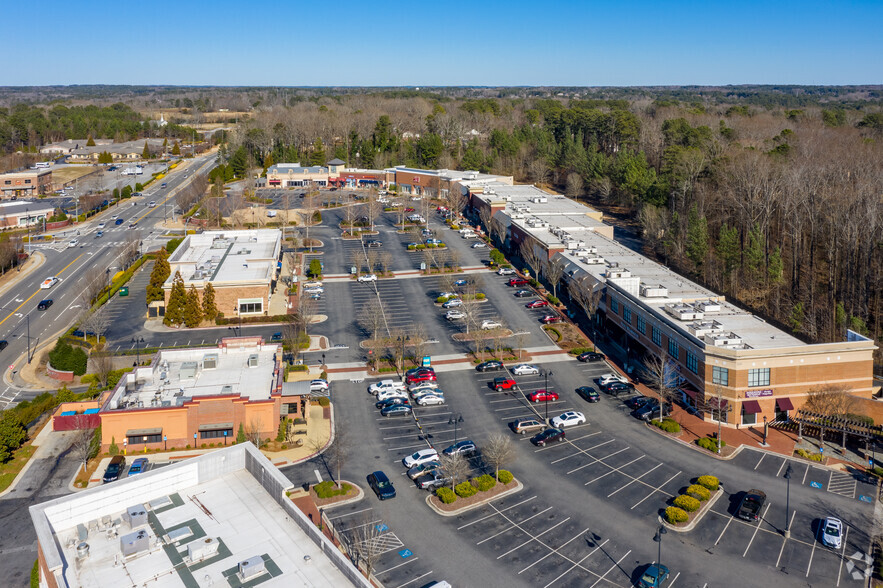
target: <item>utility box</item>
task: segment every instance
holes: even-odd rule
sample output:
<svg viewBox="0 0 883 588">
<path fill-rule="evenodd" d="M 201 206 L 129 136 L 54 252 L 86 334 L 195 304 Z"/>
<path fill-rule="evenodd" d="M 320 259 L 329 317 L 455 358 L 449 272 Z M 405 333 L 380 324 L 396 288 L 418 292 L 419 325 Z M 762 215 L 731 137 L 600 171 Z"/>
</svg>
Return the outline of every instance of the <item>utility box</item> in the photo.
<svg viewBox="0 0 883 588">
<path fill-rule="evenodd" d="M 124 517 L 132 529 L 148 524 L 148 520 L 145 506 L 142 504 L 127 507 Z"/>
<path fill-rule="evenodd" d="M 238 564 L 239 575 L 242 580 L 247 580 L 266 572 L 264 560 L 259 556 L 254 556 L 243 561 Z"/>
<path fill-rule="evenodd" d="M 146 529 L 142 529 L 120 537 L 120 547 L 122 555 L 125 557 L 148 551 L 149 547 L 149 538 Z"/>
</svg>

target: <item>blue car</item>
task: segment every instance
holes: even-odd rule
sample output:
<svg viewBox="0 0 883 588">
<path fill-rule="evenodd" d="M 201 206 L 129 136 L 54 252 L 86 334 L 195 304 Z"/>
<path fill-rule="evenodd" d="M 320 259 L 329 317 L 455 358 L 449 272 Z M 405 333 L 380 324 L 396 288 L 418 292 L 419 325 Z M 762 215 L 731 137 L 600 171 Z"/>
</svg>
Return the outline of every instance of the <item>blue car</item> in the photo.
<svg viewBox="0 0 883 588">
<path fill-rule="evenodd" d="M 640 579 L 639 584 L 640 588 L 656 588 L 661 587 L 669 575 L 669 570 L 666 566 L 659 564 L 651 564 Z"/>
<path fill-rule="evenodd" d="M 131 465 L 128 472 L 128 477 L 143 473 L 147 469 L 148 465 L 148 459 L 142 457 L 134 460 Z"/>
<path fill-rule="evenodd" d="M 454 286 L 466 286 L 468 282 L 464 279 L 461 279 L 454 282 Z"/>
</svg>

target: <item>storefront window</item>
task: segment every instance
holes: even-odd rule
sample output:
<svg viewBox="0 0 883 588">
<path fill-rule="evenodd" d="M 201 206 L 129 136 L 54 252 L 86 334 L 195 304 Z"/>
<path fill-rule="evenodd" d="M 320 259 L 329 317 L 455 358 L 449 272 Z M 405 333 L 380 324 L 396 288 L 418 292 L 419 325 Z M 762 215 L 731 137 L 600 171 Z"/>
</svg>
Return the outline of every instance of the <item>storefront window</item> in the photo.
<svg viewBox="0 0 883 588">
<path fill-rule="evenodd" d="M 751 425 L 756 424 L 756 414 L 752 413 L 746 413 L 743 406 L 742 413 L 742 424 Z"/>
</svg>

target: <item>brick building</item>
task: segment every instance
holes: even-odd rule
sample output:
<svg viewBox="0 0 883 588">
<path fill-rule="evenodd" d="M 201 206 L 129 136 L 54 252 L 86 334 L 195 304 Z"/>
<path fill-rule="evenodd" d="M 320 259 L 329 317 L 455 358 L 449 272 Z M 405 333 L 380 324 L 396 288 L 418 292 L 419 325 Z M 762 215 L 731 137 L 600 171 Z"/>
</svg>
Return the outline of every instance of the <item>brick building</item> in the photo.
<svg viewBox="0 0 883 588">
<path fill-rule="evenodd" d="M 52 182 L 52 172 L 48 169 L 36 169 L 0 174 L 0 189 L 4 198 L 17 198 L 49 194 L 52 190 L 51 186 Z"/>
</svg>

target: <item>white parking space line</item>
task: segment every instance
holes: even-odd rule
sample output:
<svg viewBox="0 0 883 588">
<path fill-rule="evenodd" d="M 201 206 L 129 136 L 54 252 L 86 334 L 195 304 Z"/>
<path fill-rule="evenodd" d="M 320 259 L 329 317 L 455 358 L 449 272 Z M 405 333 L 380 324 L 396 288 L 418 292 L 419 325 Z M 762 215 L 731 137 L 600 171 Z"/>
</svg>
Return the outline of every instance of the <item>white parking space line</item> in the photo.
<svg viewBox="0 0 883 588">
<path fill-rule="evenodd" d="M 764 453 L 763 453 L 753 469 L 756 471 L 766 456 L 768 454 Z"/>
<path fill-rule="evenodd" d="M 845 559 L 845 551 L 847 543 L 849 528 L 850 527 L 846 526 L 841 546 L 840 555 L 840 563 L 838 569 L 837 581 L 836 586 L 840 587 L 839 586 L 842 573 L 843 563 Z"/>
<path fill-rule="evenodd" d="M 775 567 L 778 568 L 784 549 L 784 548 L 787 543 L 788 539 L 783 537 L 783 541 L 780 550 Z M 790 529 L 793 522 L 794 516 L 797 513 L 795 509 L 792 513 L 791 519 L 788 523 L 788 529 Z"/>
<path fill-rule="evenodd" d="M 538 497 L 535 495 L 520 502 L 502 509 L 494 509 L 497 511 L 495 512 L 465 524 L 457 528 L 458 531 L 477 523 L 496 516 L 502 513 L 522 505 L 533 500 Z"/>
<path fill-rule="evenodd" d="M 766 515 L 771 505 L 771 502 L 767 502 L 766 508 L 760 518 L 757 524 L 750 540 L 743 553 L 743 558 L 746 557 L 747 553 L 755 538 L 762 524 L 766 519 Z"/>
<path fill-rule="evenodd" d="M 784 459 L 778 471 L 777 472 L 776 477 L 779 477 L 786 464 L 787 464 L 789 460 L 785 459 Z"/>
<path fill-rule="evenodd" d="M 645 455 L 641 455 L 633 460 L 621 466 L 614 468 L 608 464 L 603 464 L 611 468 L 608 472 L 597 477 L 589 481 L 584 484 L 586 486 L 591 484 L 615 472 L 622 473 L 621 469 L 636 462 L 645 457 Z M 639 481 L 638 479 L 634 479 L 635 481 Z M 628 474 L 624 474 L 624 475 L 628 476 Z"/>
<path fill-rule="evenodd" d="M 404 588 L 404 587 L 430 575 L 434 572 L 432 570 L 415 578 L 409 581 L 399 585 L 394 588 Z"/>
<path fill-rule="evenodd" d="M 496 537 L 513 529 L 515 526 L 510 526 L 476 543 L 476 545 L 480 545 Z M 521 525 L 532 519 L 543 514 L 548 511 L 552 509 L 551 506 L 521 521 Z"/>
<path fill-rule="evenodd" d="M 373 571 L 372 573 L 375 577 L 384 574 L 401 567 L 417 561 L 420 557 L 415 556 L 408 559 L 401 563 L 390 568 L 380 571 Z"/>
<path fill-rule="evenodd" d="M 600 549 L 605 544 L 610 540 L 605 540 L 601 545 L 596 547 L 596 548 L 586 555 L 573 565 L 551 581 L 543 588 L 547 588 L 569 573 L 574 569 L 580 565 L 584 561 L 590 557 Z M 549 555 L 552 553 L 545 555 L 540 561 Z M 520 572 L 521 573 L 530 567 L 529 565 L 528 568 L 526 568 Z M 535 565 L 534 563 L 530 566 Z"/>
<path fill-rule="evenodd" d="M 526 545 L 534 541 L 538 541 L 540 537 L 551 531 L 570 520 L 569 516 L 536 536 L 529 533 L 527 535 L 531 535 L 530 539 L 502 554 L 496 558 L 498 560 L 504 557 Z M 519 524 L 518 529 L 524 531 Z M 514 524 L 512 528 L 516 528 Z"/>
<path fill-rule="evenodd" d="M 590 529 L 587 528 L 570 539 L 561 545 L 555 550 L 551 551 L 518 572 L 519 575 L 528 570 L 532 567 L 554 554 L 559 550 L 564 548 L 568 544 L 577 539 L 583 538 Z M 598 546 L 578 563 L 580 563 L 603 547 L 609 540 L 605 540 L 602 544 Z"/>
<path fill-rule="evenodd" d="M 421 443 L 393 448 L 388 448 L 387 451 L 394 451 L 407 450 L 420 447 L 427 448 L 427 442 L 421 442 Z"/>
<path fill-rule="evenodd" d="M 619 488 L 607 495 L 608 499 L 609 498 L 634 483 L 641 481 L 641 479 L 663 465 L 664 464 L 660 463 L 658 465 L 648 470 L 640 476 L 631 480 Z"/>
<path fill-rule="evenodd" d="M 678 572 L 670 582 L 669 581 L 668 588 L 673 588 L 677 579 L 679 578 L 680 574 L 680 572 Z"/>
<path fill-rule="evenodd" d="M 715 541 L 714 546 L 717 546 L 721 540 L 723 536 L 734 519 L 734 517 L 730 517 L 727 523 L 724 528 L 721 532 L 717 540 Z"/>
<path fill-rule="evenodd" d="M 630 550 L 625 554 L 617 561 L 602 575 L 598 579 L 594 584 L 592 584 L 590 588 L 592 588 L 600 582 L 613 570 L 618 567 L 623 560 L 632 552 Z"/>
<path fill-rule="evenodd" d="M 678 471 L 677 473 L 672 476 L 667 480 L 665 482 L 654 488 L 643 498 L 632 506 L 630 509 L 631 510 L 635 508 L 659 491 L 664 486 L 670 482 L 676 477 L 682 473 L 682 471 Z"/>
<path fill-rule="evenodd" d="M 807 568 L 805 576 L 808 577 L 809 575 L 813 559 L 816 548 L 818 542 L 817 541 L 813 541 L 813 543 L 810 557 L 809 559 Z"/>
<path fill-rule="evenodd" d="M 597 458 L 586 453 L 589 457 L 593 459 L 591 462 L 584 464 L 566 472 L 568 475 L 574 472 L 578 471 L 595 464 L 601 462 L 605 459 L 619 454 L 630 449 L 628 446 L 601 458 Z M 613 441 L 612 439 L 611 441 L 600 444 L 596 447 L 599 447 Z"/>
<path fill-rule="evenodd" d="M 334 517 L 329 517 L 328 521 L 331 521 L 349 517 L 365 512 L 373 511 L 373 508 L 366 508 L 359 510 L 355 511 Z"/>
<path fill-rule="evenodd" d="M 810 469 L 809 465 L 806 465 L 806 469 L 801 484 L 804 485 L 805 485 L 806 478 L 808 474 L 809 469 Z"/>
</svg>

